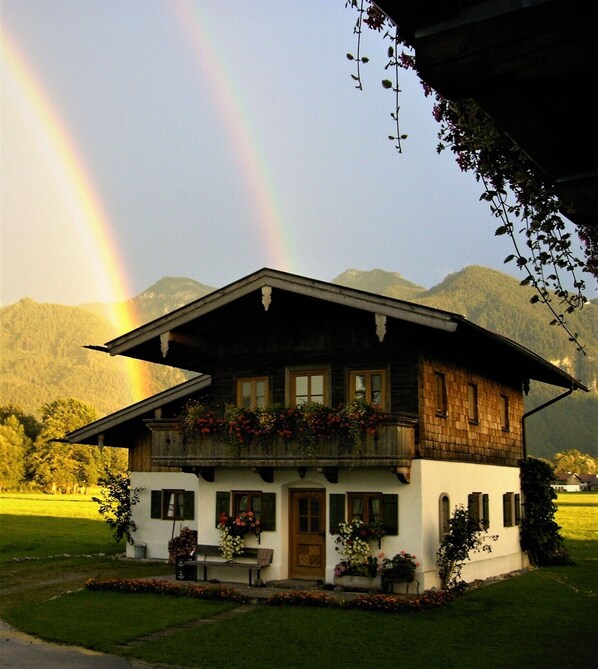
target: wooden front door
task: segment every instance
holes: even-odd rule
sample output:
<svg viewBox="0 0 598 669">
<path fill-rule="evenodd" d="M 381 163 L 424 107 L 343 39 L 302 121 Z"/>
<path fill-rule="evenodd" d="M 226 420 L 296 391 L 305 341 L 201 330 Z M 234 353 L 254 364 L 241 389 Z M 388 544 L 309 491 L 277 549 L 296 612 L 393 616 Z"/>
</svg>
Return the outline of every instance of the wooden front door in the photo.
<svg viewBox="0 0 598 669">
<path fill-rule="evenodd" d="M 290 530 L 289 543 L 290 552 L 289 577 L 310 580 L 323 580 L 325 575 L 326 558 L 325 541 L 325 494 L 323 490 L 296 489 L 290 491 Z"/>
</svg>

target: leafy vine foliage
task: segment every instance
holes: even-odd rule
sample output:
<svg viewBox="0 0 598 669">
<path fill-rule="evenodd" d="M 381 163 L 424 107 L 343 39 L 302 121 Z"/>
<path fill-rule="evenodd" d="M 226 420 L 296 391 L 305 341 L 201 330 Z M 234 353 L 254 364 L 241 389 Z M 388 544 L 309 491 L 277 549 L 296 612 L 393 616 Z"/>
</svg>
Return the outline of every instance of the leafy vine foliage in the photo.
<svg viewBox="0 0 598 669">
<path fill-rule="evenodd" d="M 521 481 L 524 498 L 525 511 L 521 529 L 521 546 L 528 554 L 533 564 L 539 567 L 553 565 L 570 565 L 572 561 L 564 545 L 564 540 L 560 533 L 560 527 L 554 519 L 557 508 L 553 501 L 557 496 L 551 484 L 556 480 L 551 465 L 542 460 L 529 457 L 520 462 Z"/>
<path fill-rule="evenodd" d="M 569 330 L 566 316 L 583 307 L 587 300 L 584 294 L 586 287 L 581 273 L 586 272 L 598 278 L 598 228 L 576 225 L 579 240 L 585 245 L 585 261 L 578 258 L 573 251 L 573 239 L 563 219 L 556 192 L 525 154 L 499 129 L 491 118 L 472 100 L 453 101 L 446 99 L 424 82 L 420 77 L 425 95 L 434 97 L 434 117 L 439 124 L 437 152 L 449 148 L 455 155 L 457 164 L 462 171 L 471 171 L 484 188 L 480 199 L 488 201 L 492 214 L 501 222 L 494 233 L 498 236 L 508 235 L 515 251 L 505 259 L 505 263 L 514 262 L 526 276 L 520 284 L 533 286 L 535 293 L 530 301 L 545 304 L 554 317 L 550 324 L 561 326 L 579 350 L 584 351 L 576 332 Z M 356 11 L 357 58 L 347 53 L 348 58 L 357 62 L 357 73 L 350 76 L 358 82 L 356 88 L 362 89 L 360 64 L 369 62 L 361 53 L 361 37 L 364 24 L 391 41 L 386 68 L 394 73 L 394 82 L 385 78 L 381 85 L 395 94 L 394 111 L 390 114 L 396 125 L 396 134 L 388 136 L 402 152 L 401 141 L 407 137 L 399 129 L 399 68 L 410 69 L 419 75 L 415 57 L 410 46 L 402 36 L 399 27 L 369 0 L 347 0 L 346 5 Z M 565 285 L 565 278 L 569 279 L 573 287 L 569 290 Z"/>
</svg>

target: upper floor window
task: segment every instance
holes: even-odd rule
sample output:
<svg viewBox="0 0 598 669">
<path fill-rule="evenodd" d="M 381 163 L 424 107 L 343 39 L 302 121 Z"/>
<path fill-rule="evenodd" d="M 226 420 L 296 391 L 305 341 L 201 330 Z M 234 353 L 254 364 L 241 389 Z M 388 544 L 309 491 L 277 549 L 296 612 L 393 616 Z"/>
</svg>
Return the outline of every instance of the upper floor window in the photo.
<svg viewBox="0 0 598 669">
<path fill-rule="evenodd" d="M 237 380 L 237 406 L 253 409 L 266 406 L 268 402 L 268 377 L 255 377 L 253 378 L 242 378 Z"/>
<path fill-rule="evenodd" d="M 350 392 L 349 394 L 351 400 L 355 399 L 362 400 L 370 404 L 375 404 L 382 407 L 385 405 L 386 381 L 386 375 L 384 370 L 367 370 L 365 371 L 351 371 L 349 375 Z"/>
<path fill-rule="evenodd" d="M 298 370 L 290 372 L 290 401 L 291 405 L 300 405 L 308 403 L 328 404 L 328 371 L 325 369 L 316 369 L 312 370 Z"/>
<path fill-rule="evenodd" d="M 509 408 L 509 400 L 508 396 L 503 394 L 501 397 L 501 427 L 503 431 L 509 431 L 510 427 Z"/>
<path fill-rule="evenodd" d="M 435 392 L 435 399 L 436 415 L 446 417 L 447 415 L 447 402 L 446 379 L 445 374 L 438 372 L 434 372 Z"/>
<path fill-rule="evenodd" d="M 474 424 L 478 424 L 479 420 L 478 399 L 478 388 L 477 384 L 473 383 L 468 383 L 468 418 L 470 423 Z"/>
</svg>

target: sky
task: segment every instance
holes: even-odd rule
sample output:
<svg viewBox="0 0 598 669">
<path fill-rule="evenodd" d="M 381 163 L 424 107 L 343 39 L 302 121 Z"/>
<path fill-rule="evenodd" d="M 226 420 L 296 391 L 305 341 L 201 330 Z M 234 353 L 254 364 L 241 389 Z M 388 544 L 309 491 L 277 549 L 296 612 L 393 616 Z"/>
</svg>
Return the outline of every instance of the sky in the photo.
<svg viewBox="0 0 598 669">
<path fill-rule="evenodd" d="M 379 33 L 364 30 L 362 51 L 371 61 L 362 67 L 363 91 L 354 86 L 355 65 L 345 55 L 356 52 L 355 13 L 341 0 L 251 0 L 1 0 L 0 93 L 0 305 L 8 305 L 28 296 L 36 301 L 75 305 L 90 302 L 111 302 L 134 297 L 164 276 L 190 278 L 218 289 L 266 266 L 329 282 L 348 269 L 393 271 L 427 289 L 468 265 L 481 265 L 523 278 L 514 265 L 502 262 L 513 251 L 507 239 L 493 235 L 498 224 L 480 198 L 481 188 L 472 174 L 462 174 L 449 152 L 436 153 L 438 125 L 432 117 L 432 103 L 413 74 L 401 71 L 400 125 L 407 138 L 400 154 L 387 136 L 393 133 L 393 93 L 382 88 L 388 44 Z"/>
</svg>

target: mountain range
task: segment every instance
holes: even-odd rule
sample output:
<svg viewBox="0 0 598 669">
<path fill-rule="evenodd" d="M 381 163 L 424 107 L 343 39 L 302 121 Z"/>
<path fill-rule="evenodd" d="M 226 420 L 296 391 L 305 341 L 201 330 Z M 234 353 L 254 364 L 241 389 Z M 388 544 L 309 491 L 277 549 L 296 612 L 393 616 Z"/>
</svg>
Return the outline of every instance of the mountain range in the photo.
<svg viewBox="0 0 598 669">
<path fill-rule="evenodd" d="M 562 328 L 548 325 L 552 317 L 545 306 L 530 303 L 533 289 L 521 286 L 515 278 L 497 271 L 477 266 L 470 266 L 449 276 L 429 290 L 406 280 L 401 274 L 377 269 L 365 271 L 350 268 L 330 282 L 460 314 L 475 323 L 519 342 L 579 379 L 591 389 L 589 393 L 579 392 L 531 416 L 526 423 L 528 452 L 539 457 L 551 457 L 557 452 L 572 449 L 598 457 L 598 305 L 591 303 L 567 318 L 568 325 L 576 334 L 585 351 L 578 351 Z M 60 397 L 73 397 L 93 405 L 101 417 L 134 401 L 130 372 L 126 360 L 89 349 L 85 345 L 101 345 L 121 334 L 109 319 L 115 305 L 96 303 L 73 306 L 37 303 L 27 297 L 0 310 L 0 405 L 13 404 L 34 415 L 38 415 L 42 406 Z M 139 326 L 211 292 L 216 288 L 188 278 L 164 277 L 125 304 L 130 312 L 136 313 Z M 179 370 L 137 363 L 141 366 L 145 379 L 144 396 L 148 396 L 189 378 Z M 554 389 L 533 387 L 525 404 L 527 411 L 559 394 Z"/>
</svg>

